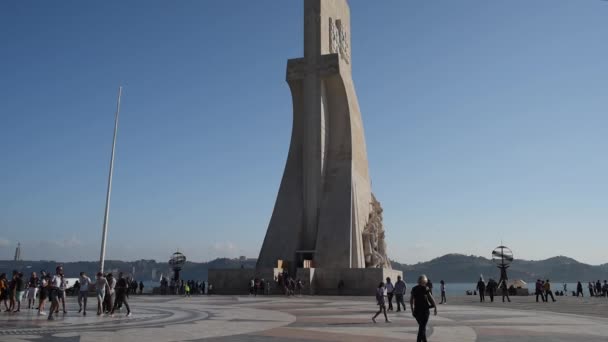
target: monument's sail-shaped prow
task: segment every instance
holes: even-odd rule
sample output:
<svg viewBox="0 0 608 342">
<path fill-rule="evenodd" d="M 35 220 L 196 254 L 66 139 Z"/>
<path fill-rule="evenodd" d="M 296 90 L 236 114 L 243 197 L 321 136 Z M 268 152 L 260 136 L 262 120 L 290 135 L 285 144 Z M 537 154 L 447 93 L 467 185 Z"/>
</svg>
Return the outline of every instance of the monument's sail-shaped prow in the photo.
<svg viewBox="0 0 608 342">
<path fill-rule="evenodd" d="M 378 283 L 389 277 L 396 279 L 402 272 L 391 269 L 386 253 L 381 205 L 372 195 L 362 120 L 351 73 L 352 67 L 349 32 L 350 12 L 346 0 L 304 0 L 304 57 L 288 60 L 286 77 L 293 99 L 293 128 L 287 160 L 274 209 L 255 269 L 210 269 L 208 279 L 218 294 L 245 294 L 252 278 L 269 280 L 278 279 L 285 270 L 302 281 L 309 294 L 335 294 L 368 295 L 373 294 Z M 269 293 L 282 293 L 281 283 L 269 281 Z"/>
<path fill-rule="evenodd" d="M 293 128 L 289 152 L 277 199 L 256 268 L 276 268 L 278 260 L 286 261 L 292 271 L 302 266 L 305 260 L 310 260 L 314 268 L 338 269 L 361 268 L 390 268 L 386 253 L 381 217 L 381 209 L 371 192 L 363 125 L 351 73 L 350 28 L 350 12 L 346 0 L 305 0 L 304 58 L 288 60 L 287 79 L 293 98 Z"/>
</svg>

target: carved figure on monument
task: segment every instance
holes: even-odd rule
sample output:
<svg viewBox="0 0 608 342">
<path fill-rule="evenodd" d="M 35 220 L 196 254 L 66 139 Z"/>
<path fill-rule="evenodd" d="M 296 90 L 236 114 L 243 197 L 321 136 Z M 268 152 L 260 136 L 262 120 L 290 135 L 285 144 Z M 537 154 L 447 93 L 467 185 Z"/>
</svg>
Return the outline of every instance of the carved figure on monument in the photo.
<svg viewBox="0 0 608 342">
<path fill-rule="evenodd" d="M 363 233 L 365 260 L 366 268 L 391 268 L 390 262 L 387 256 L 386 249 L 385 233 L 382 221 L 382 216 L 383 208 L 372 193 L 371 211 L 370 209 L 369 218 Z"/>
<path fill-rule="evenodd" d="M 330 16 L 329 21 L 329 32 L 330 52 L 333 53 L 339 53 L 339 43 L 340 45 L 338 29 L 332 18 Z"/>
</svg>

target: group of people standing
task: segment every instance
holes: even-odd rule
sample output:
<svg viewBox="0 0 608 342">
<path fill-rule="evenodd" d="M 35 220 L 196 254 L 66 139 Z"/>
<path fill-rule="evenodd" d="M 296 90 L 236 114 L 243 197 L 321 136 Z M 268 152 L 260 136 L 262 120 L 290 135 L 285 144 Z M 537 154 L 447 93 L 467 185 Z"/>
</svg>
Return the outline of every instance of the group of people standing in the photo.
<svg viewBox="0 0 608 342">
<path fill-rule="evenodd" d="M 204 281 L 185 280 L 179 279 L 177 281 L 172 279 L 170 280 L 165 277 L 161 277 L 160 284 L 160 295 L 169 295 L 174 294 L 186 296 L 194 295 L 199 294 L 211 294 L 213 290 L 213 286 L 209 283 Z M 143 286 L 143 282 L 139 285 Z"/>
<path fill-rule="evenodd" d="M 426 342 L 426 329 L 430 316 L 430 310 L 433 309 L 434 315 L 437 315 L 437 306 L 432 294 L 432 290 L 428 285 L 428 279 L 425 275 L 421 275 L 418 279 L 418 284 L 411 289 L 410 305 L 413 316 L 419 324 L 417 342 Z M 398 275 L 397 282 L 393 285 L 390 278 L 386 278 L 386 283 L 382 282 L 378 285 L 376 292 L 376 299 L 379 309 L 372 318 L 372 322 L 376 323 L 376 319 L 382 312 L 386 323 L 392 322 L 388 319 L 386 303 L 388 302 L 388 311 L 393 311 L 392 300 L 395 296 L 397 304 L 397 312 L 401 311 L 401 306 L 403 306 L 403 311 L 407 311 L 404 299 L 407 287 L 404 281 Z M 442 303 L 446 303 L 445 298 L 445 282 L 442 281 Z"/>
<path fill-rule="evenodd" d="M 130 281 L 124 277 L 122 271 L 118 275 L 118 279 L 114 278 L 112 272 L 104 275 L 101 271 L 97 273 L 95 283 L 82 271 L 79 278 L 78 297 L 79 310 L 78 313 L 82 312 L 86 317 L 87 300 L 90 289 L 94 287 L 97 300 L 97 315 L 108 314 L 113 317 L 115 311 L 121 309 L 124 304 L 127 310 L 127 317 L 131 316 L 131 311 L 128 301 L 128 297 L 131 290 Z"/>
<path fill-rule="evenodd" d="M 505 298 L 509 302 L 511 302 L 508 291 L 507 282 L 503 279 L 499 284 L 494 280 L 491 277 L 486 284 L 482 276 L 477 283 L 476 290 L 479 294 L 480 298 L 480 302 L 485 302 L 485 298 L 486 292 L 490 298 L 490 302 L 494 302 L 494 296 L 499 288 L 501 291 L 502 297 L 502 301 L 505 302 Z"/>
<path fill-rule="evenodd" d="M 67 313 L 65 301 L 66 297 L 67 283 L 62 266 L 57 266 L 54 276 L 41 270 L 40 277 L 34 271 L 26 284 L 23 278 L 23 274 L 14 270 L 12 279 L 8 281 L 5 274 L 0 275 L 0 301 L 4 303 L 6 311 L 13 312 L 19 312 L 21 308 L 21 302 L 27 293 L 28 309 L 37 309 L 39 315 L 46 315 L 45 310 L 47 299 L 50 303 L 48 320 L 54 320 L 61 306 L 63 313 Z M 98 273 L 95 283 L 82 271 L 79 278 L 73 288 L 78 294 L 79 313 L 86 315 L 88 292 L 94 288 L 96 292 L 98 301 L 98 316 L 103 312 L 113 315 L 115 310 L 125 306 L 127 310 L 127 316 L 132 315 L 127 299 L 130 288 L 130 282 L 119 272 L 118 279 L 114 279 L 112 273 L 104 274 Z M 40 300 L 36 306 L 36 296 Z"/>
<path fill-rule="evenodd" d="M 587 286 L 589 293 L 589 297 L 608 297 L 608 281 L 604 280 L 603 284 L 598 280 L 594 283 L 593 281 L 589 282 Z M 582 283 L 578 280 L 577 287 L 576 296 L 580 296 L 584 297 L 583 291 L 583 287 Z M 574 295 L 574 291 L 572 294 Z"/>
<path fill-rule="evenodd" d="M 21 302 L 27 299 L 28 303 L 28 309 L 33 309 L 37 307 L 35 303 L 38 290 L 40 286 L 40 280 L 35 272 L 32 273 L 27 283 L 23 274 L 24 273 L 13 270 L 10 281 L 7 277 L 5 273 L 0 274 L 0 301 L 4 303 L 6 313 L 7 312 L 21 312 Z"/>
</svg>

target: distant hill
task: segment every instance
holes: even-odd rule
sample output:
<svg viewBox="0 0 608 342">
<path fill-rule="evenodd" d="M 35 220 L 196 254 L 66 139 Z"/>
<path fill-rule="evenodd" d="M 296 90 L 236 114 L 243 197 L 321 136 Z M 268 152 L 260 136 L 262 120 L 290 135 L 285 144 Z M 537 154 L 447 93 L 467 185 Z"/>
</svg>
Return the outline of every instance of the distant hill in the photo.
<svg viewBox="0 0 608 342">
<path fill-rule="evenodd" d="M 403 271 L 407 280 L 411 282 L 421 274 L 425 274 L 430 278 L 437 282 L 442 279 L 448 282 L 475 282 L 481 273 L 486 278 L 499 278 L 499 271 L 490 259 L 482 257 L 457 254 L 448 254 L 428 261 L 410 265 L 400 263 L 392 261 L 393 268 Z M 559 256 L 544 260 L 534 261 L 516 259 L 508 270 L 510 279 L 522 279 L 529 282 L 539 278 L 552 280 L 556 282 L 574 282 L 579 280 L 584 282 L 608 279 L 608 264 L 596 266 L 585 264 L 564 256 Z M 139 280 L 158 280 L 161 274 L 168 275 L 170 271 L 168 263 L 151 260 L 141 260 L 129 262 L 123 261 L 107 260 L 106 265 L 106 270 L 116 272 L 121 271 L 129 274 L 135 269 L 135 278 Z M 183 266 L 182 275 L 184 279 L 207 279 L 207 269 L 230 268 L 254 268 L 256 259 L 237 259 L 219 258 L 211 261 L 199 263 L 188 262 Z M 53 261 L 0 261 L 0 273 L 8 273 L 14 269 L 20 270 L 27 274 L 33 271 L 38 272 L 43 269 L 52 272 L 59 262 Z M 63 263 L 67 277 L 76 277 L 81 270 L 92 276 L 97 272 L 98 262 L 65 262 Z"/>
<path fill-rule="evenodd" d="M 489 259 L 473 255 L 469 256 L 458 254 L 449 254 L 431 260 L 413 265 L 407 265 L 392 261 L 393 268 L 403 271 L 407 279 L 411 280 L 416 279 L 421 273 L 436 281 L 441 279 L 451 282 L 474 282 L 482 275 L 486 280 L 490 277 L 497 279 L 500 274 L 495 264 Z M 559 256 L 544 260 L 534 261 L 515 259 L 508 271 L 509 279 L 522 279 L 527 282 L 539 279 L 551 279 L 555 281 L 560 281 L 574 282 L 579 280 L 583 282 L 600 279 L 608 279 L 608 264 L 596 266 L 585 264 L 564 256 Z"/>
</svg>

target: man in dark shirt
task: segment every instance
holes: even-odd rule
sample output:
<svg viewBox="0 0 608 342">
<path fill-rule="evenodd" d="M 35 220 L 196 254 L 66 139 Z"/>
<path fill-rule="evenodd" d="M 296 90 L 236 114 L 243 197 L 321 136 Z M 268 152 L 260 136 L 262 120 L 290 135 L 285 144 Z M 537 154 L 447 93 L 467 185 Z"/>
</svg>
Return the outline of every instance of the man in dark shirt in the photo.
<svg viewBox="0 0 608 342">
<path fill-rule="evenodd" d="M 9 307 L 8 312 L 11 312 L 15 310 L 16 290 L 16 280 L 18 276 L 18 272 L 17 270 L 13 270 L 12 272 L 12 276 L 10 280 L 8 285 L 9 291 Z"/>
<path fill-rule="evenodd" d="M 501 279 L 500 284 L 499 282 L 499 287 L 502 291 L 502 301 L 505 302 L 505 297 L 507 298 L 508 302 L 511 302 L 508 291 L 507 280 L 508 279 Z"/>
<path fill-rule="evenodd" d="M 480 278 L 477 284 L 477 289 L 479 293 L 480 298 L 480 302 L 485 302 L 485 292 L 486 286 L 483 280 L 483 278 Z"/>
<path fill-rule="evenodd" d="M 434 315 L 437 315 L 437 308 L 433 297 L 427 285 L 427 279 L 425 275 L 419 276 L 418 285 L 412 288 L 410 300 L 410 305 L 412 309 L 413 315 L 419 325 L 417 341 L 422 342 L 426 342 L 426 327 L 428 323 L 430 315 L 430 308 L 434 308 Z"/>
<path fill-rule="evenodd" d="M 544 302 L 546 301 L 545 296 L 543 292 L 543 287 L 542 283 L 540 279 L 537 279 L 536 283 L 535 284 L 535 288 L 536 302 L 539 302 L 539 296 L 541 297 L 541 301 Z"/>
<path fill-rule="evenodd" d="M 15 280 L 16 299 L 17 309 L 13 312 L 19 312 L 22 299 L 23 299 L 25 292 L 25 283 L 23 279 L 23 273 L 19 272 Z"/>
<path fill-rule="evenodd" d="M 397 312 L 401 312 L 401 306 L 403 306 L 403 310 L 406 311 L 406 306 L 404 301 L 404 297 L 406 293 L 406 289 L 407 287 L 405 283 L 401 278 L 401 276 L 398 276 L 394 288 L 394 292 L 396 297 L 397 307 Z"/>
<path fill-rule="evenodd" d="M 487 291 L 490 297 L 490 301 L 493 302 L 494 300 L 494 295 L 497 289 L 497 283 L 491 278 L 490 278 L 486 287 L 486 291 Z"/>
<path fill-rule="evenodd" d="M 116 298 L 110 315 L 113 315 L 115 310 L 119 307 L 124 304 L 127 309 L 127 317 L 131 316 L 131 311 L 127 299 L 127 292 L 129 289 L 129 282 L 123 277 L 123 273 L 121 271 L 118 276 L 118 281 L 117 279 L 115 290 L 115 294 Z"/>
</svg>

